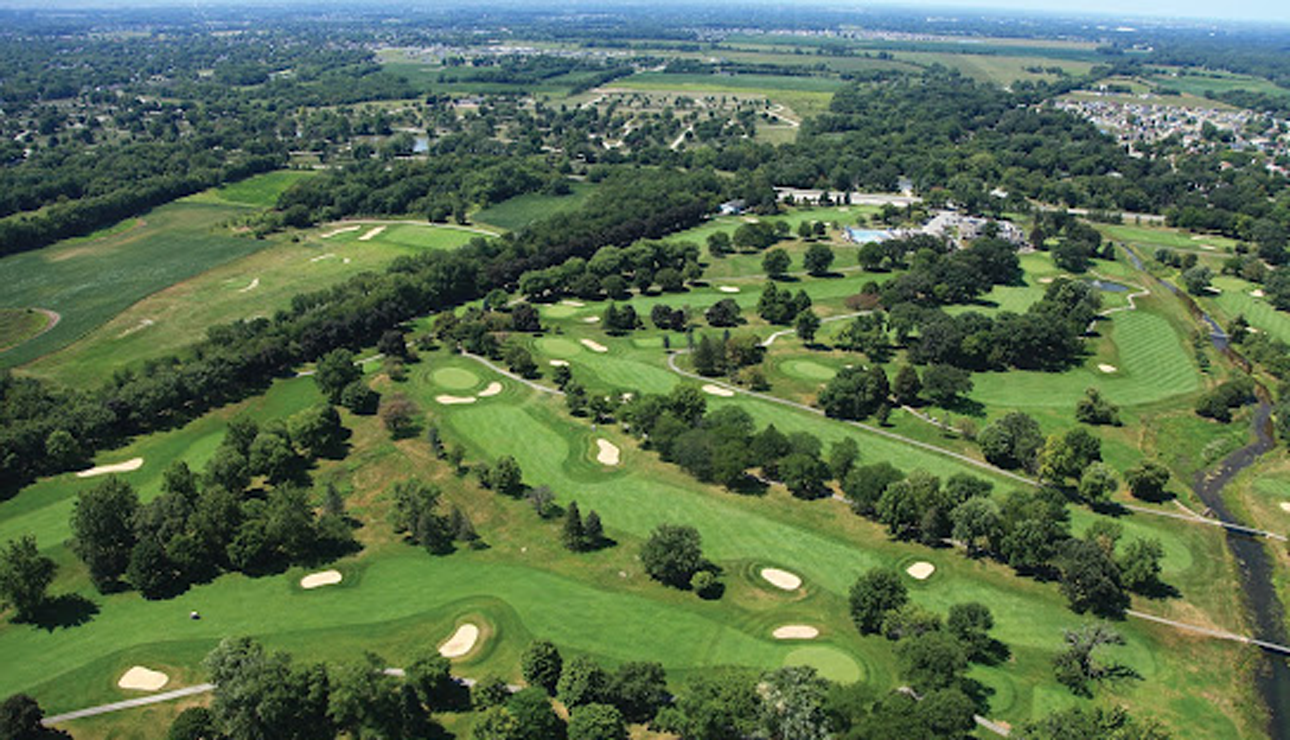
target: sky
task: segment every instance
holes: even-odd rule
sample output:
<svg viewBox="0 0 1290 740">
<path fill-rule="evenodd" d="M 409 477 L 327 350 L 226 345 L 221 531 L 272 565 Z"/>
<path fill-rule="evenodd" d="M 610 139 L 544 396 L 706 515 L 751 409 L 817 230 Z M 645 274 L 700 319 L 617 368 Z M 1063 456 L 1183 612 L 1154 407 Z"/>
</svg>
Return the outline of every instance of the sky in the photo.
<svg viewBox="0 0 1290 740">
<path fill-rule="evenodd" d="M 1067 0 L 911 0 L 890 4 L 897 7 L 988 8 L 1068 14 L 1104 14 L 1117 17 L 1131 17 L 1136 16 L 1202 18 L 1221 20 L 1248 20 L 1290 23 L 1290 0 L 1240 0 L 1236 2 L 1216 2 L 1212 0 L 1078 0 L 1074 2 Z M 831 7 L 845 7 L 851 3 L 833 2 Z"/>
</svg>

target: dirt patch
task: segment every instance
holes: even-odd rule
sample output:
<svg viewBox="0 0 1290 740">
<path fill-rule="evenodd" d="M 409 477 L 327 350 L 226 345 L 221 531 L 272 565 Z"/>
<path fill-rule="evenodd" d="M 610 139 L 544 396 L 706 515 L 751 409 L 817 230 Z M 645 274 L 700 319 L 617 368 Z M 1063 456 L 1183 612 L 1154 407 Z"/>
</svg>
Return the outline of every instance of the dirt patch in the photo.
<svg viewBox="0 0 1290 740">
<path fill-rule="evenodd" d="M 306 589 L 312 589 L 340 583 L 344 576 L 338 571 L 333 569 L 304 576 L 300 581 L 301 588 Z"/>
<path fill-rule="evenodd" d="M 774 638 L 780 640 L 806 640 L 815 639 L 819 634 L 819 630 L 813 626 L 803 625 L 787 625 L 776 628 L 772 634 Z"/>
<path fill-rule="evenodd" d="M 582 345 L 594 352 L 601 353 L 606 353 L 609 351 L 607 347 L 592 340 L 588 339 L 582 339 L 580 341 Z"/>
<path fill-rule="evenodd" d="M 122 472 L 131 472 L 139 469 L 144 465 L 144 460 L 141 456 L 119 463 L 99 466 L 86 470 L 79 471 L 76 475 L 81 478 L 86 478 Z"/>
<path fill-rule="evenodd" d="M 490 383 L 487 387 L 478 394 L 478 398 L 483 398 L 495 396 L 501 393 L 504 387 L 500 382 L 495 381 Z"/>
<path fill-rule="evenodd" d="M 158 691 L 167 684 L 169 679 L 167 674 L 140 666 L 133 666 L 120 677 L 117 683 L 118 687 L 123 689 L 143 691 Z"/>
<path fill-rule="evenodd" d="M 935 566 L 928 562 L 922 560 L 911 565 L 906 569 L 906 573 L 911 577 L 917 580 L 925 580 L 931 576 L 935 571 Z"/>
<path fill-rule="evenodd" d="M 703 391 L 711 395 L 722 397 L 733 397 L 735 392 L 727 388 L 713 384 L 705 384 L 702 388 Z"/>
<path fill-rule="evenodd" d="M 598 439 L 597 442 L 598 449 L 597 460 L 601 464 L 609 466 L 617 466 L 620 461 L 620 450 L 617 446 L 605 439 Z"/>
<path fill-rule="evenodd" d="M 378 226 L 358 237 L 358 241 L 368 241 L 379 235 L 386 230 L 387 226 Z"/>
<path fill-rule="evenodd" d="M 460 626 L 448 640 L 439 646 L 438 651 L 442 657 L 453 658 L 464 656 L 472 650 L 479 638 L 480 630 L 476 625 L 467 623 Z"/>
<path fill-rule="evenodd" d="M 439 395 L 434 398 L 436 402 L 443 405 L 457 405 L 470 404 L 476 401 L 476 397 L 460 397 L 448 395 Z"/>
<path fill-rule="evenodd" d="M 802 579 L 795 574 L 778 568 L 765 568 L 760 571 L 760 576 L 774 586 L 783 590 L 790 591 L 800 588 L 802 584 Z"/>
</svg>

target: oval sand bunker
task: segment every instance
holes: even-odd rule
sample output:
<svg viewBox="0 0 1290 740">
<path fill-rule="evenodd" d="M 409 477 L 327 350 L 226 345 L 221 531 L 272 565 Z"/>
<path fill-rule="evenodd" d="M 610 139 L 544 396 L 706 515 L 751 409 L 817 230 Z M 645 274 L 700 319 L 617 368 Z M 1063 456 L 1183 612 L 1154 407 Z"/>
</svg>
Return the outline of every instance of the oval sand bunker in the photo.
<svg viewBox="0 0 1290 740">
<path fill-rule="evenodd" d="M 470 404 L 476 401 L 476 397 L 460 397 L 448 395 L 440 395 L 435 397 L 436 402 L 443 405 L 453 405 Z"/>
<path fill-rule="evenodd" d="M 324 586 L 337 584 L 341 582 L 343 577 L 339 571 L 333 569 L 304 576 L 300 582 L 300 586 L 305 589 L 312 589 Z"/>
<path fill-rule="evenodd" d="M 802 581 L 800 577 L 790 572 L 781 569 L 773 568 L 765 568 L 760 571 L 761 577 L 776 587 L 787 591 L 791 591 L 800 588 Z"/>
<path fill-rule="evenodd" d="M 503 385 L 499 382 L 495 381 L 490 383 L 487 387 L 478 394 L 478 397 L 482 398 L 495 396 L 501 393 L 503 389 Z"/>
<path fill-rule="evenodd" d="M 1115 367 L 1115 366 L 1103 363 L 1098 365 L 1098 369 L 1102 372 L 1108 374 L 1117 372 L 1118 368 Z"/>
<path fill-rule="evenodd" d="M 713 384 L 705 384 L 702 388 L 703 391 L 711 395 L 722 397 L 732 397 L 736 394 L 732 390 Z"/>
<path fill-rule="evenodd" d="M 100 466 L 78 472 L 76 477 L 85 478 L 107 474 L 134 471 L 140 469 L 143 465 L 144 461 L 142 457 L 137 457 L 120 463 Z"/>
<path fill-rule="evenodd" d="M 740 292 L 740 288 L 735 286 L 722 286 L 718 287 L 718 291 L 731 294 Z"/>
<path fill-rule="evenodd" d="M 603 465 L 614 466 L 618 465 L 620 461 L 620 451 L 617 446 L 605 439 L 598 439 L 597 444 L 598 448 L 597 461 Z"/>
<path fill-rule="evenodd" d="M 931 576 L 935 570 L 935 566 L 930 563 L 924 561 L 920 561 L 913 564 L 906 569 L 907 574 L 913 578 L 919 580 L 925 580 Z"/>
<path fill-rule="evenodd" d="M 460 626 L 448 640 L 438 647 L 441 656 L 451 658 L 460 657 L 468 653 L 474 646 L 479 636 L 479 629 L 476 625 L 468 623 Z"/>
<path fill-rule="evenodd" d="M 169 680 L 167 674 L 140 666 L 134 666 L 125 672 L 118 681 L 118 686 L 124 689 L 146 691 L 157 691 L 166 685 Z"/>
<path fill-rule="evenodd" d="M 608 352 L 608 348 L 605 346 L 599 343 L 589 339 L 582 339 L 580 341 L 582 345 L 594 352 L 600 353 L 604 353 Z"/>
<path fill-rule="evenodd" d="M 815 639 L 819 634 L 819 630 L 813 626 L 803 625 L 787 625 L 776 628 L 772 634 L 774 638 L 780 640 L 806 640 Z"/>
</svg>

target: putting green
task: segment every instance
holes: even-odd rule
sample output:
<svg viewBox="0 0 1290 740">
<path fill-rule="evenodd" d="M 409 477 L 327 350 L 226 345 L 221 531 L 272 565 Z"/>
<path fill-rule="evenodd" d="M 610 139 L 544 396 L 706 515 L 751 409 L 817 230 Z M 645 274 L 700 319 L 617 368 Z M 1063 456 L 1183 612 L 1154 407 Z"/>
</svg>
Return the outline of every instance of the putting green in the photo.
<svg viewBox="0 0 1290 740">
<path fill-rule="evenodd" d="M 785 374 L 799 379 L 824 381 L 831 380 L 838 372 L 834 369 L 810 360 L 795 359 L 781 363 L 780 368 Z"/>
<path fill-rule="evenodd" d="M 580 309 L 576 307 L 560 304 L 543 306 L 541 310 L 541 315 L 547 318 L 558 319 L 571 317 L 577 313 Z"/>
<path fill-rule="evenodd" d="M 541 337 L 536 342 L 539 351 L 546 355 L 558 358 L 568 358 L 582 353 L 582 347 L 572 340 L 559 337 Z"/>
<path fill-rule="evenodd" d="M 481 383 L 479 377 L 469 370 L 453 367 L 446 367 L 435 370 L 432 374 L 433 383 L 446 389 L 457 390 L 465 390 L 473 388 Z"/>
<path fill-rule="evenodd" d="M 822 677 L 840 683 L 854 683 L 863 679 L 865 673 L 857 662 L 848 654 L 836 648 L 821 646 L 809 646 L 796 649 L 787 655 L 784 661 L 784 666 L 810 666 L 816 669 Z"/>
</svg>

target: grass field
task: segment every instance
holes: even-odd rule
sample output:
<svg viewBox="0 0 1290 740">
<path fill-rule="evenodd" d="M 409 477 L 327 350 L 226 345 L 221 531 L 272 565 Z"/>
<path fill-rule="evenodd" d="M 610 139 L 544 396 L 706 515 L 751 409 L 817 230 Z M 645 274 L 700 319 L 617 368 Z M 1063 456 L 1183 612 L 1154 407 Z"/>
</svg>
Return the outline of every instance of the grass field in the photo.
<svg viewBox="0 0 1290 740">
<path fill-rule="evenodd" d="M 955 53 L 951 51 L 911 51 L 894 53 L 895 58 L 924 66 L 938 64 L 957 70 L 979 81 L 1005 85 L 1020 81 L 1054 80 L 1058 77 L 1054 74 L 1029 72 L 1026 68 L 1044 68 L 1059 67 L 1068 74 L 1076 77 L 1086 75 L 1094 65 L 1091 61 L 1057 60 L 1034 56 L 1023 56 Z"/>
<path fill-rule="evenodd" d="M 572 183 L 572 192 L 564 196 L 553 196 L 533 193 L 515 197 L 474 213 L 471 217 L 474 221 L 510 231 L 516 231 L 537 220 L 561 212 L 570 211 L 582 205 L 596 188 L 592 183 Z"/>
<path fill-rule="evenodd" d="M 300 243 L 278 235 L 268 242 L 250 242 L 264 249 L 170 285 L 126 308 L 73 344 L 23 366 L 20 372 L 83 387 L 92 386 L 108 372 L 171 353 L 204 337 L 207 326 L 271 314 L 289 306 L 293 295 L 339 282 L 365 270 L 381 270 L 396 257 L 428 249 L 448 249 L 463 245 L 476 235 L 468 231 L 419 223 L 389 225 L 373 239 L 360 239 L 378 226 L 365 224 L 357 230 L 320 238 L 336 227 L 322 226 L 306 234 Z"/>
<path fill-rule="evenodd" d="M 1233 276 L 1218 276 L 1213 281 L 1213 285 L 1221 290 L 1221 294 L 1201 298 L 1201 303 L 1216 305 L 1222 313 L 1220 320 L 1225 319 L 1229 321 L 1239 315 L 1243 315 L 1252 327 L 1284 342 L 1290 343 L 1290 314 L 1276 309 L 1264 298 L 1255 297 L 1250 294 L 1257 289 L 1257 285 Z"/>
<path fill-rule="evenodd" d="M 190 197 L 191 202 L 217 202 L 266 208 L 274 206 L 281 194 L 292 185 L 315 174 L 308 170 L 282 170 L 253 177 Z"/>
<path fill-rule="evenodd" d="M 51 322 L 50 318 L 45 314 L 29 308 L 0 308 L 0 351 L 4 350 L 22 343 L 39 334 L 47 328 Z"/>
<path fill-rule="evenodd" d="M 1232 252 L 1237 244 L 1235 240 L 1220 235 L 1202 234 L 1167 227 L 1126 225 L 1094 224 L 1109 239 L 1142 248 L 1139 253 L 1146 257 L 1157 248 L 1167 248 L 1220 254 Z"/>
<path fill-rule="evenodd" d="M 1163 73 L 1148 77 L 1151 81 L 1165 88 L 1171 88 L 1190 95 L 1201 96 L 1208 92 L 1222 93 L 1234 90 L 1241 90 L 1273 96 L 1290 96 L 1290 91 L 1266 79 L 1245 75 L 1213 70 L 1206 70 L 1165 68 L 1182 74 Z"/>
</svg>

